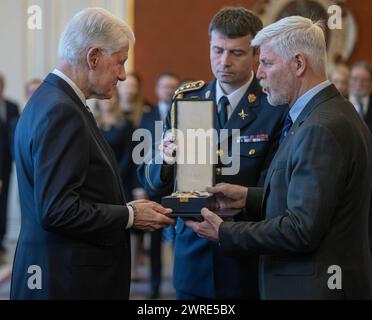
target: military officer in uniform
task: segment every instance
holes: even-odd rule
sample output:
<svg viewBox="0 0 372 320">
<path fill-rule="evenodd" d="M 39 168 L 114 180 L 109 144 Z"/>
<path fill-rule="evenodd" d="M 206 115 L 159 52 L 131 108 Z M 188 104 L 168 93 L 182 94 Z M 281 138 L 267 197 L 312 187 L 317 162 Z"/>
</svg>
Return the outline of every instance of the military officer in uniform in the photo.
<svg viewBox="0 0 372 320">
<path fill-rule="evenodd" d="M 221 148 L 216 151 L 221 158 L 225 152 L 234 152 L 234 144 L 240 144 L 240 154 L 236 155 L 240 162 L 239 174 L 231 175 L 223 175 L 223 163 L 216 164 L 215 181 L 255 186 L 262 184 L 266 170 L 277 147 L 282 123 L 287 111 L 287 106 L 272 107 L 267 100 L 267 96 L 259 85 L 253 71 L 256 54 L 249 42 L 262 27 L 262 23 L 258 17 L 244 8 L 229 7 L 223 9 L 215 15 L 209 26 L 211 67 L 216 79 L 207 84 L 202 81 L 185 84 L 176 91 L 174 99 L 186 98 L 201 99 L 212 99 L 216 102 L 217 130 L 229 129 L 228 150 Z M 206 298 L 215 299 L 228 298 L 253 299 L 258 298 L 257 257 L 230 258 L 221 254 L 218 244 L 200 238 L 190 228 L 186 227 L 183 219 L 178 219 L 176 228 L 174 272 L 174 284 L 178 299 L 199 299 Z M 142 164 L 138 170 L 139 177 L 149 194 L 166 195 L 171 193 L 174 185 L 173 166 L 175 161 L 174 152 L 177 147 L 172 133 L 166 135 L 159 146 L 163 162 L 156 161 L 156 156 Z M 172 108 L 165 123 L 165 131 L 173 126 Z M 232 129 L 240 129 L 240 136 L 233 136 Z"/>
</svg>

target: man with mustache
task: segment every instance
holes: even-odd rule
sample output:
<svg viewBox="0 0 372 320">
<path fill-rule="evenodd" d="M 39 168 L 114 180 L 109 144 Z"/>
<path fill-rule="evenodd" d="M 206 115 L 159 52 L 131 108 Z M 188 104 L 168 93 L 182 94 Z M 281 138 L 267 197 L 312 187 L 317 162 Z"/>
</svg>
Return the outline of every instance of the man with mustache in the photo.
<svg viewBox="0 0 372 320">
<path fill-rule="evenodd" d="M 202 212 L 205 221 L 201 223 L 188 221 L 187 225 L 203 238 L 219 241 L 222 251 L 231 255 L 260 255 L 259 273 L 260 297 L 264 299 L 369 299 L 371 295 L 370 263 L 368 240 L 368 224 L 369 206 L 372 182 L 372 147 L 370 131 L 352 104 L 344 98 L 326 76 L 326 43 L 321 25 L 303 17 L 292 15 L 266 27 L 258 33 L 252 41 L 252 45 L 260 47 L 260 65 L 256 74 L 263 85 L 267 86 L 269 102 L 276 106 L 288 102 L 290 109 L 282 130 L 280 146 L 269 168 L 263 188 L 246 187 L 227 184 L 220 184 L 208 190 L 217 194 L 221 207 L 240 208 L 247 207 L 246 222 L 224 222 L 216 215 L 205 208 Z"/>
<path fill-rule="evenodd" d="M 287 110 L 285 106 L 277 108 L 270 105 L 254 74 L 254 65 L 257 53 L 250 45 L 250 41 L 263 26 L 259 18 L 247 9 L 239 7 L 229 7 L 221 10 L 214 16 L 209 26 L 211 67 L 216 79 L 205 86 L 202 81 L 187 84 L 179 89 L 176 93 L 177 98 L 208 99 L 214 99 L 218 116 L 217 130 L 225 129 L 229 130 L 228 149 L 219 148 L 219 154 L 231 154 L 232 144 L 240 144 L 240 153 L 233 156 L 240 162 L 239 173 L 234 175 L 223 175 L 224 166 L 220 160 L 216 167 L 215 180 L 252 186 L 260 185 L 264 178 L 266 170 L 276 148 L 282 119 Z M 198 238 L 195 232 L 186 226 L 183 219 L 178 219 L 176 228 L 174 272 L 174 284 L 178 299 L 201 299 L 238 298 L 253 299 L 258 298 L 257 275 L 257 257 L 230 258 L 223 256 L 218 244 Z M 144 163 L 139 169 L 139 175 L 145 187 L 150 194 L 167 195 L 171 193 L 174 186 L 173 167 L 177 145 L 173 136 L 170 132 L 159 145 L 164 164 L 156 164 L 155 161 Z M 232 129 L 240 129 L 240 137 L 230 135 Z M 170 114 L 166 122 L 165 131 L 172 127 Z"/>
</svg>

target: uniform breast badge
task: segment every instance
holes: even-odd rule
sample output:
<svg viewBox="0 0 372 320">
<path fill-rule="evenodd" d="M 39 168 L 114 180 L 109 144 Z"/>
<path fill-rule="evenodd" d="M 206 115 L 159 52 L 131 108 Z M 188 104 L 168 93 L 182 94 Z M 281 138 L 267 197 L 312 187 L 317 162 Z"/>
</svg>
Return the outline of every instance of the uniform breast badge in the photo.
<svg viewBox="0 0 372 320">
<path fill-rule="evenodd" d="M 256 100 L 256 95 L 254 94 L 249 94 L 248 97 L 248 102 L 250 103 L 254 103 Z"/>
<path fill-rule="evenodd" d="M 239 114 L 238 112 L 239 117 L 243 120 L 247 117 L 248 117 L 248 114 L 244 112 L 244 109 L 242 109 L 242 110 Z"/>
</svg>

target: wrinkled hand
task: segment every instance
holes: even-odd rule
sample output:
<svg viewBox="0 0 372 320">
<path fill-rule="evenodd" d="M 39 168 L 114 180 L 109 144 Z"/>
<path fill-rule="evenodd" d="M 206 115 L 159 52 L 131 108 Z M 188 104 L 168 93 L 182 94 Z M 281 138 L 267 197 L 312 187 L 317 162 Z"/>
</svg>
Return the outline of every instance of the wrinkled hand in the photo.
<svg viewBox="0 0 372 320">
<path fill-rule="evenodd" d="M 170 131 L 167 131 L 159 146 L 160 155 L 166 163 L 170 165 L 174 164 L 176 160 L 176 156 L 177 146 L 175 142 L 176 138 L 174 133 Z"/>
<path fill-rule="evenodd" d="M 204 238 L 208 240 L 215 241 L 219 241 L 219 228 L 223 220 L 217 215 L 206 208 L 203 208 L 201 212 L 202 216 L 203 216 L 204 220 L 203 222 L 198 222 L 190 220 L 185 220 L 185 224 L 193 230 L 199 237 Z"/>
<path fill-rule="evenodd" d="M 207 187 L 207 191 L 216 195 L 217 203 L 219 208 L 224 209 L 222 208 L 240 209 L 245 207 L 248 188 L 237 185 L 230 184 L 226 183 L 220 183 L 213 187 Z"/>
<path fill-rule="evenodd" d="M 163 228 L 175 223 L 175 219 L 170 218 L 165 215 L 172 212 L 172 210 L 165 208 L 159 204 L 155 202 L 146 200 L 137 200 L 139 201 L 134 201 L 130 203 L 137 209 L 137 215 L 133 223 L 133 227 L 139 229 L 146 231 L 154 231 L 158 229 Z"/>
</svg>

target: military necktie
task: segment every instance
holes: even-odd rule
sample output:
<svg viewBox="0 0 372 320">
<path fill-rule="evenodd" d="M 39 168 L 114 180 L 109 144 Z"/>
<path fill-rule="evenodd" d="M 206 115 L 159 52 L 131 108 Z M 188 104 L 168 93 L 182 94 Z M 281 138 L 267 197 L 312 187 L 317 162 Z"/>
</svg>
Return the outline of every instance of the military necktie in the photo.
<svg viewBox="0 0 372 320">
<path fill-rule="evenodd" d="M 224 128 L 226 123 L 228 120 L 228 113 L 227 106 L 230 104 L 228 98 L 225 96 L 224 96 L 220 99 L 219 104 L 220 102 L 220 109 L 218 115 L 221 129 L 222 128 Z"/>
<path fill-rule="evenodd" d="M 279 144 L 281 144 L 284 139 L 287 135 L 290 129 L 293 124 L 291 117 L 289 113 L 288 111 L 288 113 L 285 120 L 281 133 L 280 140 L 279 139 Z"/>
</svg>

